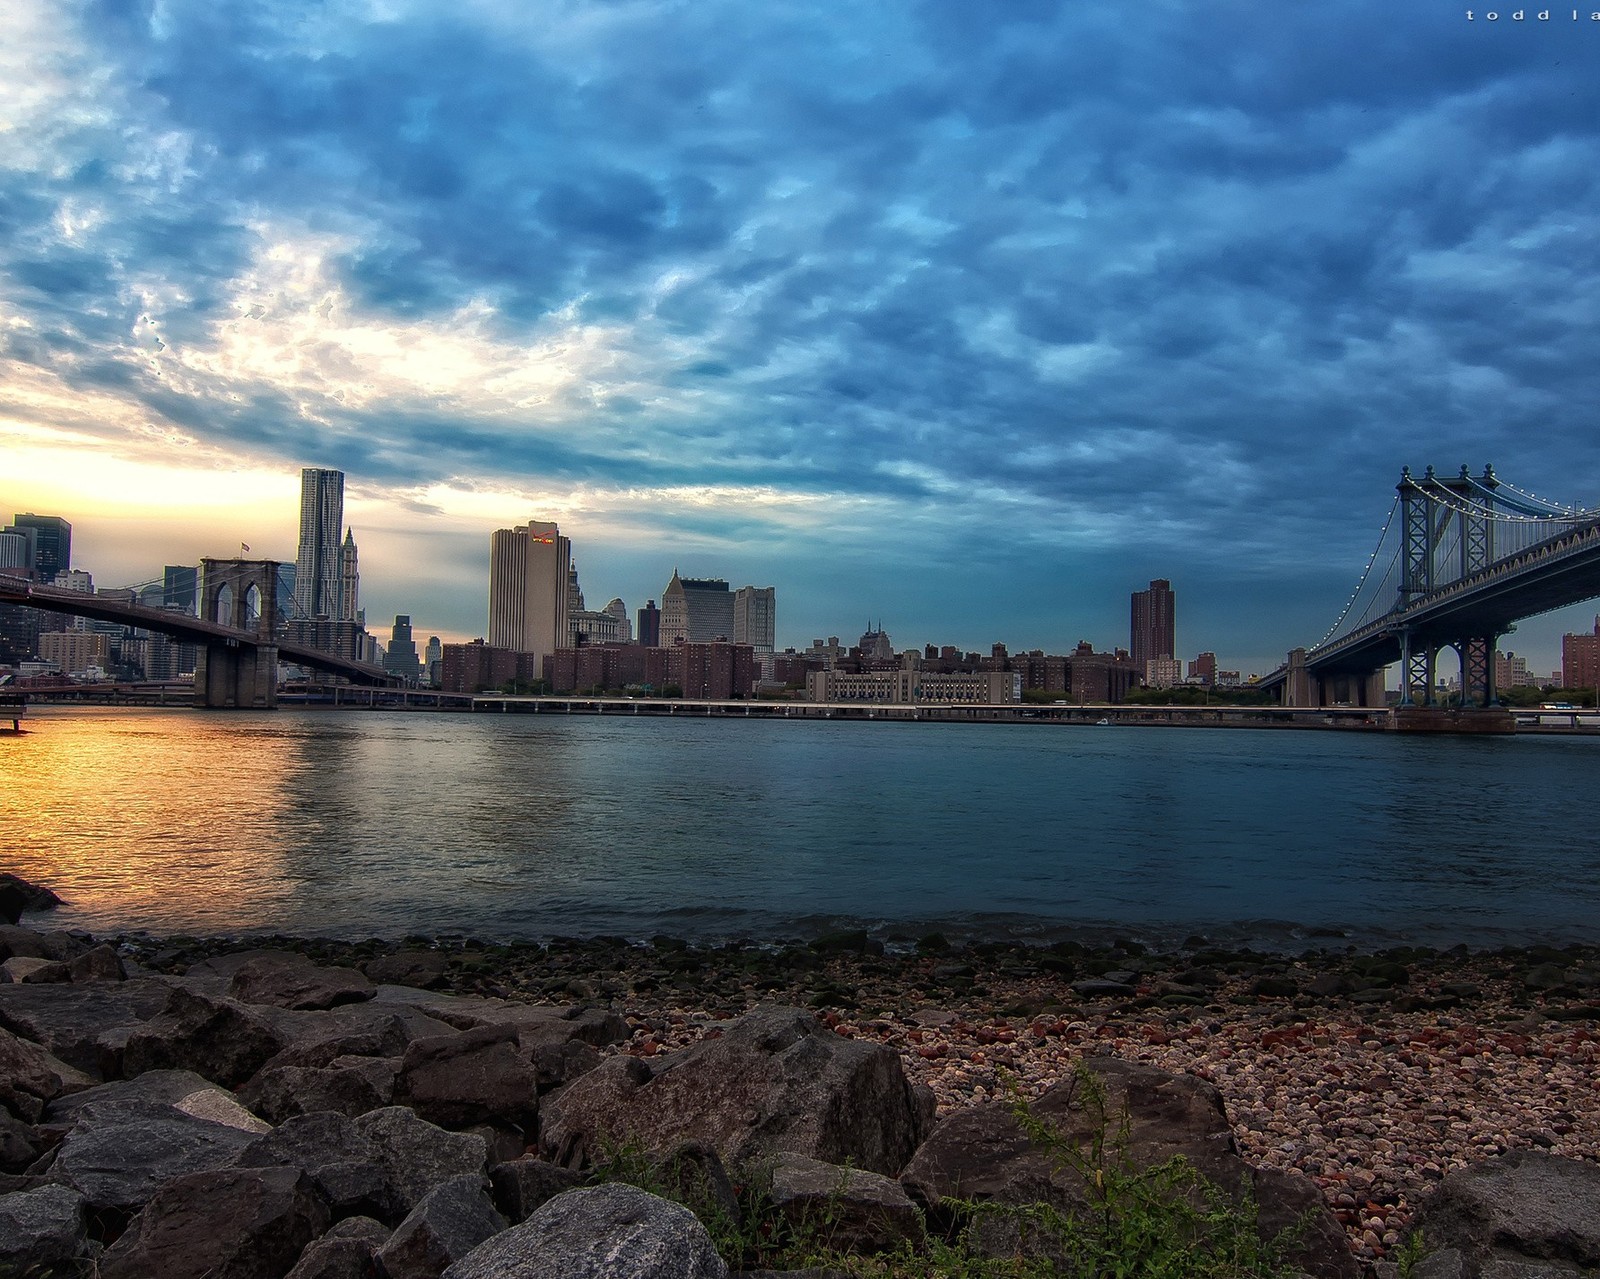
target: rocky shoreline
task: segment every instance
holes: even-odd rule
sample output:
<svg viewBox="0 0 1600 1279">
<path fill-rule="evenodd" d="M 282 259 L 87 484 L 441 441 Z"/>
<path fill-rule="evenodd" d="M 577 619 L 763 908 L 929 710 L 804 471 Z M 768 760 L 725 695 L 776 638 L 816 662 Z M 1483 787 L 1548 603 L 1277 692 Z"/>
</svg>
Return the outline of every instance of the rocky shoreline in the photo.
<svg viewBox="0 0 1600 1279">
<path fill-rule="evenodd" d="M 1485 1160 L 1522 1151 L 1593 1165 L 1600 1160 L 1600 950 L 1590 947 L 1485 951 L 1327 951 L 1288 957 L 1196 945 L 1176 954 L 1151 954 L 1129 941 L 1102 947 L 951 946 L 935 935 L 896 955 L 858 932 L 782 947 L 736 944 L 702 949 L 667 937 L 642 946 L 607 938 L 501 945 L 460 938 L 354 942 L 263 937 L 95 939 L 17 927 L 0 929 L 4 977 L 21 989 L 128 979 L 151 990 L 148 1018 L 174 1017 L 172 985 L 210 1006 L 294 1007 L 294 979 L 311 983 L 303 998 L 344 1003 L 339 994 L 309 990 L 343 972 L 367 988 L 349 1007 L 377 1007 L 370 992 L 438 1021 L 427 999 L 468 999 L 445 1032 L 496 1041 L 491 1026 L 519 1025 L 522 1057 L 545 1089 L 560 1090 L 610 1057 L 636 1058 L 641 1072 L 726 1037 L 739 1018 L 771 1004 L 801 1008 L 831 1040 L 895 1059 L 912 1089 L 924 1089 L 940 1120 L 983 1111 L 1010 1092 L 1037 1101 L 1070 1084 L 1082 1061 L 1152 1069 L 1214 1086 L 1240 1156 L 1261 1175 L 1297 1173 L 1311 1180 L 1367 1273 L 1387 1274 L 1422 1201 L 1444 1178 Z M 230 1088 L 267 1123 L 281 1124 L 299 1112 L 295 1088 L 327 1085 L 331 1060 L 314 1053 L 263 1082 L 259 1067 L 198 1074 Z M 375 1100 L 419 1047 L 400 1043 L 366 1048 L 341 1041 L 340 1097 L 373 1083 Z M 511 1117 L 495 1116 L 486 1136 L 508 1160 L 520 1157 Z M 0 1024 L 26 1042 L 26 1022 L 0 984 Z M 448 1129 L 473 1128 L 473 1114 L 446 1110 L 432 1115 Z M 391 992 L 410 989 L 421 1000 L 406 1004 Z"/>
</svg>

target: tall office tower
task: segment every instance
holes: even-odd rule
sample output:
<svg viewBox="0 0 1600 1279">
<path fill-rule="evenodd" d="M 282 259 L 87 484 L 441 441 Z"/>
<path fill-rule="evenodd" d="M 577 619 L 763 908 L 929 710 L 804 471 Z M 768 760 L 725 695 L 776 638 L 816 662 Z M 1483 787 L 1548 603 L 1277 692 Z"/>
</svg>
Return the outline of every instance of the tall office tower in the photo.
<svg viewBox="0 0 1600 1279">
<path fill-rule="evenodd" d="M 192 615 L 196 614 L 198 595 L 198 568 L 189 566 L 169 566 L 164 566 L 160 607 Z"/>
<path fill-rule="evenodd" d="M 569 564 L 567 594 L 567 605 L 569 614 L 585 610 L 584 596 L 579 583 L 577 567 Z"/>
<path fill-rule="evenodd" d="M 1145 661 L 1160 658 L 1173 658 L 1175 654 L 1175 597 L 1168 579 L 1154 579 L 1147 590 L 1133 593 L 1131 599 L 1130 651 L 1136 670 L 1143 671 Z"/>
<path fill-rule="evenodd" d="M 625 603 L 618 597 L 614 597 L 605 606 L 602 612 L 615 618 L 618 624 L 618 631 L 621 637 L 621 642 L 631 644 L 634 638 L 632 624 L 629 618 Z"/>
<path fill-rule="evenodd" d="M 681 579 L 675 569 L 673 577 L 662 594 L 660 645 L 669 647 L 681 641 L 697 643 L 731 639 L 734 629 L 733 597 L 725 579 Z"/>
<path fill-rule="evenodd" d="M 344 474 L 336 470 L 307 468 L 302 470 L 302 489 L 298 553 L 296 563 L 295 604 L 298 615 L 308 619 L 348 620 L 342 614 L 341 583 L 342 556 L 339 538 L 342 525 Z"/>
<path fill-rule="evenodd" d="M 25 530 L 34 530 L 33 565 L 38 582 L 51 583 L 57 574 L 70 568 L 71 524 L 63 518 L 52 516 L 43 516 L 31 513 L 19 513 L 14 516 L 12 525 L 5 531 L 26 534 Z"/>
<path fill-rule="evenodd" d="M 425 682 L 439 688 L 441 679 L 443 650 L 440 636 L 431 636 L 427 642 L 423 663 L 423 671 Z"/>
<path fill-rule="evenodd" d="M 18 574 L 25 575 L 31 570 L 31 554 L 32 544 L 29 538 L 19 532 L 0 532 L 0 569 L 13 570 Z"/>
<path fill-rule="evenodd" d="M 775 587 L 760 588 L 746 586 L 738 589 L 734 595 L 733 643 L 751 644 L 758 656 L 773 652 L 775 647 Z"/>
<path fill-rule="evenodd" d="M 647 600 L 647 605 L 638 609 L 638 643 L 645 647 L 656 647 L 660 645 L 661 623 L 661 613 L 654 600 Z"/>
<path fill-rule="evenodd" d="M 530 521 L 527 525 L 494 531 L 491 540 L 488 646 L 536 655 L 541 659 L 569 645 L 568 595 L 571 563 L 570 543 L 553 522 Z"/>
<path fill-rule="evenodd" d="M 340 605 L 339 620 L 357 620 L 361 612 L 359 598 L 358 550 L 353 538 L 353 529 L 347 528 L 340 550 Z"/>
<path fill-rule="evenodd" d="M 413 683 L 417 682 L 421 674 L 421 665 L 412 635 L 410 615 L 396 615 L 391 633 L 391 640 L 384 653 L 383 669 L 390 673 L 401 677 Z"/>
</svg>

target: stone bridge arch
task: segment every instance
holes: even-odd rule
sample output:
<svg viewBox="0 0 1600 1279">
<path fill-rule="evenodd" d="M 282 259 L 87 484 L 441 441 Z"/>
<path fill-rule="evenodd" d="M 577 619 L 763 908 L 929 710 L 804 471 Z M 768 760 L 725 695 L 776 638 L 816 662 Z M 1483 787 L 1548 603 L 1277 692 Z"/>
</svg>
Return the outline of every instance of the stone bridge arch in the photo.
<svg viewBox="0 0 1600 1279">
<path fill-rule="evenodd" d="M 197 654 L 194 695 L 195 705 L 212 708 L 271 709 L 277 706 L 278 565 L 276 561 L 204 558 L 200 566 L 200 617 L 245 634 L 206 641 Z"/>
</svg>

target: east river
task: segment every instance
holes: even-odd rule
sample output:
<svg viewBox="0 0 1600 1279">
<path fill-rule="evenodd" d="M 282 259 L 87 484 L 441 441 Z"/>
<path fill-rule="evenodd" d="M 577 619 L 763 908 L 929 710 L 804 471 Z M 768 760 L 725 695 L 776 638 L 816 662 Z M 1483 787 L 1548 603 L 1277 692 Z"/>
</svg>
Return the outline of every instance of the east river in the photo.
<svg viewBox="0 0 1600 1279">
<path fill-rule="evenodd" d="M 1119 934 L 1168 945 L 1192 936 L 1272 947 L 1600 942 L 1600 738 L 1429 738 L 1317 731 L 740 721 L 295 710 L 249 713 L 34 707 L 20 736 L 0 736 L 0 867 L 53 887 L 67 900 L 53 926 L 202 935 L 265 932 L 348 937 L 459 934 L 491 939 L 597 935 L 778 939 L 861 925 L 892 941 L 939 929 L 953 936 L 1105 939 Z"/>
</svg>

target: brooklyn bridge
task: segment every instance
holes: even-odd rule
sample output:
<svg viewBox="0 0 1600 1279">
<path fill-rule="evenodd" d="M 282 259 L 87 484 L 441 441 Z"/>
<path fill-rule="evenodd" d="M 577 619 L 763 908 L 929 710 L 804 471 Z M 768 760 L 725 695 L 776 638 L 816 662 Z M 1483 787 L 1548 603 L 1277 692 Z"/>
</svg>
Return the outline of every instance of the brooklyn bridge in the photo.
<svg viewBox="0 0 1600 1279">
<path fill-rule="evenodd" d="M 152 607 L 105 594 L 67 590 L 0 573 L 0 602 L 21 604 L 40 609 L 158 632 L 197 646 L 193 702 L 202 707 L 269 709 L 277 705 L 279 660 L 366 685 L 389 685 L 399 681 L 381 668 L 343 658 L 319 648 L 284 638 L 278 602 L 278 563 L 269 560 L 203 559 L 200 568 L 199 615 Z"/>
</svg>

